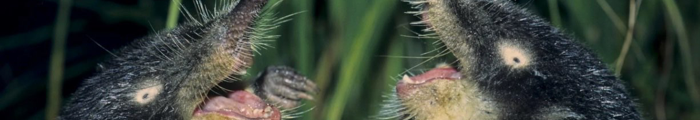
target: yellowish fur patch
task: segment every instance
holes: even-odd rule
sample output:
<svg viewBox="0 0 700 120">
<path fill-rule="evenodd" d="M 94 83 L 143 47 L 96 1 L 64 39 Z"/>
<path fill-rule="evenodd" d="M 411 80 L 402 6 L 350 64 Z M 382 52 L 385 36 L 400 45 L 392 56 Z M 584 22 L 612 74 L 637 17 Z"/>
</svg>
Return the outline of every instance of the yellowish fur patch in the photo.
<svg viewBox="0 0 700 120">
<path fill-rule="evenodd" d="M 469 73 L 471 67 L 469 67 L 471 63 L 467 57 L 457 57 L 460 62 L 462 78 L 458 80 L 437 80 L 419 87 L 417 91 L 407 99 L 402 100 L 409 118 L 414 118 L 417 120 L 488 120 L 497 119 L 499 114 L 494 103 L 489 102 L 489 98 L 481 93 L 477 85 L 471 79 L 472 76 L 464 73 Z M 423 10 L 423 21 L 429 23 L 430 30 L 435 31 L 438 35 L 441 41 L 453 44 L 445 44 L 455 55 L 464 54 L 471 52 L 470 44 L 469 46 L 465 40 L 468 40 L 469 36 L 466 36 L 467 31 L 458 26 L 458 19 L 451 12 L 444 0 L 425 0 L 428 5 L 427 10 Z"/>
<path fill-rule="evenodd" d="M 232 119 L 228 117 L 217 113 L 208 113 L 210 114 L 206 114 L 195 117 L 194 117 L 190 120 L 227 120 Z"/>
<path fill-rule="evenodd" d="M 446 4 L 443 0 L 427 0 L 429 9 L 425 10 L 425 14 L 423 20 L 429 23 L 431 29 L 435 31 L 443 42 L 447 41 L 451 41 L 455 44 L 445 44 L 452 52 L 454 54 L 461 52 L 467 52 L 471 51 L 465 40 L 467 40 L 466 31 L 459 26 L 457 26 L 458 22 L 457 18 L 452 15 L 451 12 Z M 469 61 L 469 60 L 464 57 L 457 57 L 461 62 L 463 66 L 467 66 Z"/>
<path fill-rule="evenodd" d="M 427 83 L 419 88 L 418 90 L 407 99 L 403 99 L 403 104 L 408 110 L 406 113 L 417 120 L 468 120 L 472 119 L 477 120 L 497 119 L 495 110 L 493 110 L 494 106 L 487 102 L 485 100 L 474 84 L 470 84 L 463 80 L 438 80 L 431 83 Z"/>
<path fill-rule="evenodd" d="M 182 112 L 191 114 L 198 104 L 204 102 L 205 94 L 199 94 L 205 92 L 214 87 L 223 80 L 232 79 L 237 80 L 233 78 L 230 78 L 232 74 L 239 75 L 245 74 L 245 70 L 252 64 L 252 52 L 250 49 L 251 45 L 240 46 L 242 47 L 236 56 L 230 52 L 226 52 L 226 48 L 222 45 L 223 46 L 217 46 L 210 51 L 208 55 L 203 59 L 201 64 L 194 68 L 192 76 L 190 76 L 184 86 L 190 87 L 194 87 L 194 90 L 200 90 L 202 91 L 179 91 L 179 96 L 184 96 L 181 98 L 190 98 L 193 100 L 180 100 L 185 107 Z M 210 82 L 209 84 L 200 83 L 205 81 Z M 198 102 L 191 102 L 196 101 Z"/>
</svg>

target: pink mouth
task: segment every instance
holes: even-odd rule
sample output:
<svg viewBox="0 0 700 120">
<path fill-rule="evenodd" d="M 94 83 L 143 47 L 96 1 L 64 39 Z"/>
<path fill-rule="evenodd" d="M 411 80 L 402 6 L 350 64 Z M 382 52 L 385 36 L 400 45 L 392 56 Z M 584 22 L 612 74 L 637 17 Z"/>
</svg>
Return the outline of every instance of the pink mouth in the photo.
<svg viewBox="0 0 700 120">
<path fill-rule="evenodd" d="M 211 97 L 206 100 L 199 108 L 194 111 L 194 116 L 199 116 L 207 114 L 217 114 L 231 118 L 252 119 L 268 119 L 279 120 L 281 117 L 280 111 L 276 108 L 269 105 L 264 101 L 260 98 L 255 95 L 243 90 L 237 90 L 230 93 L 227 97 L 221 96 Z"/>
<path fill-rule="evenodd" d="M 445 65 L 441 65 L 437 67 L 432 69 L 431 70 L 419 75 L 411 77 L 404 75 L 402 79 L 397 84 L 396 89 L 397 93 L 400 98 L 404 98 L 408 97 L 416 91 L 420 86 L 433 82 L 437 80 L 456 80 L 461 78 L 461 74 L 455 69 L 449 66 Z"/>
</svg>

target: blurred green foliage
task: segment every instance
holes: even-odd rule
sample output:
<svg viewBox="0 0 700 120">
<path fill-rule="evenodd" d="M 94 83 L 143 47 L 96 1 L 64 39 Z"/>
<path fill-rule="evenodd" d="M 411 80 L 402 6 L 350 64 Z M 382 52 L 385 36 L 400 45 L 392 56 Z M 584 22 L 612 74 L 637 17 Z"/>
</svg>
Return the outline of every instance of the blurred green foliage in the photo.
<svg viewBox="0 0 700 120">
<path fill-rule="evenodd" d="M 256 53 L 254 67 L 250 69 L 251 77 L 267 65 L 287 65 L 296 68 L 303 74 L 315 80 L 321 89 L 316 100 L 306 102 L 305 109 L 314 108 L 300 119 L 314 120 L 335 119 L 368 119 L 377 114 L 383 94 L 390 94 L 393 85 L 401 74 L 419 73 L 430 68 L 435 64 L 449 61 L 445 59 L 427 59 L 438 54 L 434 40 L 409 37 L 423 28 L 407 25 L 412 21 L 417 21 L 418 17 L 404 14 L 411 6 L 398 0 L 287 0 L 282 2 L 278 17 L 298 13 L 273 33 L 283 36 L 268 45 L 274 46 Z M 700 1 L 675 0 L 637 0 L 638 15 L 630 14 L 630 0 L 516 0 L 518 4 L 528 9 L 535 14 L 553 22 L 563 30 L 594 50 L 610 68 L 620 71 L 620 79 L 626 82 L 630 91 L 638 100 L 640 108 L 648 119 L 700 119 L 700 101 L 697 89 L 698 59 L 700 48 L 691 46 L 700 45 Z M 0 114 L 9 119 L 43 119 L 47 101 L 46 90 L 53 32 L 58 0 L 31 0 L 27 1 L 14 1 L 4 9 L 17 12 L 3 17 L 9 21 L 1 23 L 6 28 L 0 35 Z M 165 29 L 170 3 L 166 0 L 90 0 L 74 2 L 67 31 L 67 41 L 63 79 L 63 99 L 69 98 L 81 81 L 92 75 L 97 64 L 109 57 L 108 51 L 113 51 L 139 37 Z M 629 53 L 621 57 L 626 38 L 631 38 L 628 47 Z M 183 0 L 184 6 L 191 10 L 191 1 Z M 634 27 L 629 26 L 630 21 L 635 21 Z M 628 33 L 628 28 L 634 28 L 632 33 Z M 204 0 L 212 4 L 213 0 Z M 181 15 L 179 22 L 184 21 Z"/>
</svg>

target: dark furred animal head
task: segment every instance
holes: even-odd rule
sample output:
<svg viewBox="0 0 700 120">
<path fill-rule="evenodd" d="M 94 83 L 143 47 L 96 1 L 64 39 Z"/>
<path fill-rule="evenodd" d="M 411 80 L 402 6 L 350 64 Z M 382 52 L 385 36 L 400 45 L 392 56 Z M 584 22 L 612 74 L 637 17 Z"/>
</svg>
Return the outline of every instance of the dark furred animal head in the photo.
<svg viewBox="0 0 700 120">
<path fill-rule="evenodd" d="M 411 118 L 423 119 L 441 115 L 459 115 L 454 119 L 641 119 L 636 107 L 623 85 L 592 52 L 540 18 L 506 0 L 405 0 L 419 10 L 415 12 L 409 12 L 422 17 L 421 21 L 412 23 L 427 25 L 428 36 L 435 35 L 453 54 L 458 60 L 458 67 L 462 76 L 459 81 L 462 87 L 456 87 L 464 97 L 454 103 L 432 108 L 448 109 L 448 111 L 441 111 L 434 109 L 425 109 L 426 104 L 418 105 L 405 103 L 415 102 L 420 100 L 412 100 L 400 99 L 407 112 L 395 112 Z M 464 106 L 455 108 L 451 105 Z"/>
<path fill-rule="evenodd" d="M 147 36 L 120 50 L 113 59 L 101 65 L 100 71 L 94 76 L 85 81 L 82 86 L 73 94 L 73 98 L 62 111 L 60 119 L 77 119 L 191 119 L 198 108 L 207 97 L 207 93 L 221 82 L 226 81 L 234 81 L 246 71 L 252 64 L 253 50 L 260 46 L 260 42 L 264 37 L 259 30 L 270 26 L 263 23 L 259 17 L 268 0 L 240 0 L 234 1 L 221 2 L 214 12 L 201 12 L 202 19 L 191 19 L 190 22 L 169 31 Z M 243 92 L 239 92 L 230 96 L 237 96 L 243 102 L 260 104 L 255 97 L 247 97 L 253 94 Z M 267 109 L 263 111 L 256 111 L 279 115 L 280 112 Z M 201 1 L 196 1 L 200 5 Z"/>
</svg>

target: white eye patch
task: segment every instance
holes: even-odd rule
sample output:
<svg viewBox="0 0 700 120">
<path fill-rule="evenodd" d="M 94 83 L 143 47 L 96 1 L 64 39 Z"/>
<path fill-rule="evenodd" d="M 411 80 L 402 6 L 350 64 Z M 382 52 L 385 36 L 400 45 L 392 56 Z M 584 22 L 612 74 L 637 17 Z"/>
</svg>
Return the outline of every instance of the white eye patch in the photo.
<svg viewBox="0 0 700 120">
<path fill-rule="evenodd" d="M 136 91 L 133 97 L 134 97 L 134 101 L 140 104 L 146 104 L 154 100 L 158 95 L 158 94 L 162 92 L 162 85 L 160 84 L 155 84 L 157 85 L 152 85 Z"/>
<path fill-rule="evenodd" d="M 511 66 L 513 68 L 522 68 L 527 66 L 531 64 L 532 60 L 528 51 L 519 47 L 520 46 L 514 45 L 511 43 L 503 43 L 498 45 L 499 53 L 505 65 Z"/>
</svg>

